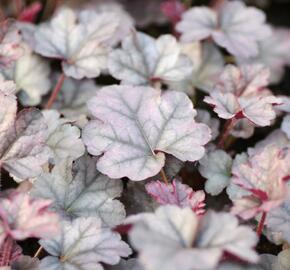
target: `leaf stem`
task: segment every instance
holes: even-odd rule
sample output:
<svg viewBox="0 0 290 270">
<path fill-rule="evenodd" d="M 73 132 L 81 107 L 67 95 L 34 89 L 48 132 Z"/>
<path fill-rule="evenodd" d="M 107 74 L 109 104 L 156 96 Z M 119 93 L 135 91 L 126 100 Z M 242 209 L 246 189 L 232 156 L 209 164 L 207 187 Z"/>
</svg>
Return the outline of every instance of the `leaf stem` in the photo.
<svg viewBox="0 0 290 270">
<path fill-rule="evenodd" d="M 43 248 L 41 245 L 36 252 L 33 257 L 35 258 L 39 256 L 43 249 Z"/>
<path fill-rule="evenodd" d="M 209 5 L 212 9 L 217 10 L 223 5 L 224 1 L 225 0 L 211 0 Z"/>
<path fill-rule="evenodd" d="M 8 236 L 4 241 L 1 248 L 1 253 L 0 263 L 0 267 L 4 266 L 8 266 L 10 262 L 12 256 L 13 244 L 13 240 L 12 238 Z"/>
<path fill-rule="evenodd" d="M 60 91 L 62 86 L 65 79 L 65 75 L 66 74 L 62 73 L 58 80 L 56 85 L 51 94 L 51 96 L 50 96 L 48 101 L 45 106 L 45 109 L 50 109 L 52 106 L 57 97 L 57 96 Z"/>
<path fill-rule="evenodd" d="M 160 174 L 162 178 L 162 179 L 165 183 L 167 186 L 169 183 L 168 178 L 167 178 L 164 170 L 162 169 L 161 168 Z"/>
<path fill-rule="evenodd" d="M 234 118 L 227 120 L 225 124 L 221 135 L 217 145 L 218 147 L 219 148 L 224 149 L 225 143 L 226 140 L 229 135 L 230 132 L 236 123 L 236 119 Z"/>
<path fill-rule="evenodd" d="M 15 16 L 17 18 L 18 18 L 23 8 L 23 1 L 21 0 L 14 0 Z"/>
<path fill-rule="evenodd" d="M 266 218 L 267 213 L 265 211 L 264 213 L 263 211 L 262 216 L 258 224 L 257 229 L 256 231 L 258 236 L 260 237 L 261 236 L 264 225 Z"/>
</svg>

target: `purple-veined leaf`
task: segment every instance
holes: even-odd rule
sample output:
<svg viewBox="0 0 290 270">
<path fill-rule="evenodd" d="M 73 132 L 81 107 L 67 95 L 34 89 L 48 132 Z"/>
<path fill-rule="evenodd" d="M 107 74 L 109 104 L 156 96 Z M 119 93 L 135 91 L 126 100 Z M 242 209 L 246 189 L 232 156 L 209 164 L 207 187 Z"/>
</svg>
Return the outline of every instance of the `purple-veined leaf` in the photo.
<svg viewBox="0 0 290 270">
<path fill-rule="evenodd" d="M 51 163 L 55 164 L 59 162 L 63 159 L 70 158 L 74 160 L 78 158 L 84 154 L 85 150 L 84 146 L 80 137 L 80 131 L 78 127 L 74 126 L 66 119 L 60 117 L 60 113 L 55 110 L 45 110 L 42 112 L 48 127 L 48 137 L 46 141 L 47 146 L 50 148 L 52 154 L 51 159 Z"/>
<path fill-rule="evenodd" d="M 174 179 L 171 184 L 166 184 L 160 181 L 156 181 L 148 183 L 145 187 L 148 194 L 156 200 L 159 204 L 164 205 L 168 204 L 171 205 L 176 205 L 182 208 L 188 207 L 192 209 L 192 211 L 199 215 L 203 214 L 205 211 L 204 206 L 205 208 L 205 193 L 202 191 L 193 191 L 193 189 L 187 185 L 183 184 L 178 180 Z"/>
<path fill-rule="evenodd" d="M 92 10 L 85 10 L 78 13 L 68 8 L 61 8 L 57 13 L 50 21 L 39 26 L 34 33 L 35 39 L 35 49 L 37 53 L 47 57 L 61 59 L 63 70 L 66 75 L 77 79 L 81 79 L 85 77 L 90 78 L 96 77 L 100 74 L 101 70 L 106 68 L 106 62 L 108 50 L 104 43 L 110 39 L 117 29 L 118 23 L 118 18 L 112 13 L 105 13 L 99 14 Z"/>
<path fill-rule="evenodd" d="M 7 198 L 0 198 L 0 216 L 2 225 L 2 229 L 4 236 L 9 236 L 16 240 L 23 240 L 30 237 L 45 238 L 51 237 L 58 233 L 58 215 L 48 210 L 51 204 L 51 200 L 33 199 L 28 195 L 24 193 L 15 192 L 11 192 Z"/>
<path fill-rule="evenodd" d="M 49 65 L 39 56 L 33 53 L 31 49 L 27 45 L 23 44 L 23 55 L 17 60 L 13 63 L 9 69 L 6 68 L 1 70 L 0 71 L 4 76 L 6 78 L 15 82 L 16 86 L 16 92 L 19 92 L 19 98 L 22 104 L 32 106 L 38 105 L 41 101 L 41 97 L 46 94 L 49 90 L 51 86 L 50 79 L 49 80 L 50 70 Z"/>
<path fill-rule="evenodd" d="M 161 81 L 166 83 L 171 82 L 180 81 L 192 73 L 192 65 L 190 59 L 183 55 L 182 56 L 181 47 L 175 37 L 168 35 L 162 35 L 156 40 L 146 34 L 139 32 L 133 32 L 122 41 L 122 48 L 114 51 L 110 53 L 108 63 L 109 72 L 116 78 L 122 80 L 122 84 L 143 85 L 149 84 L 155 81 Z"/>
<path fill-rule="evenodd" d="M 269 145 L 249 157 L 247 161 L 236 166 L 234 165 L 232 169 L 232 182 L 251 194 L 233 200 L 234 205 L 231 211 L 245 219 L 254 217 L 258 212 L 267 212 L 274 208 L 278 207 L 285 199 L 287 195 L 286 181 L 288 181 L 290 173 L 289 164 L 289 148 L 281 149 L 274 145 Z"/>
<path fill-rule="evenodd" d="M 256 8 L 252 7 L 247 7 L 243 2 L 237 1 L 225 1 L 221 8 L 216 11 L 210 8 L 204 7 L 194 7 L 190 9 L 183 14 L 182 19 L 177 25 L 176 29 L 181 33 L 181 40 L 184 42 L 189 42 L 201 40 L 211 37 L 218 45 L 227 49 L 231 54 L 245 58 L 255 56 L 258 54 L 258 42 L 270 36 L 271 32 L 270 27 L 265 24 L 265 14 Z"/>
<path fill-rule="evenodd" d="M 84 269 L 89 270 L 102 270 L 103 268 L 100 263 L 103 263 L 111 265 L 118 264 L 120 260 L 120 257 L 126 257 L 131 254 L 131 250 L 127 244 L 121 240 L 120 235 L 107 228 L 102 228 L 101 219 L 91 217 L 89 218 L 78 218 L 71 222 L 63 220 L 61 233 L 53 239 L 47 240 L 41 240 L 40 243 L 50 255 L 41 260 L 40 266 L 40 270 L 52 270 L 56 269 L 75 270 L 80 270 Z"/>
<path fill-rule="evenodd" d="M 126 221 L 133 223 L 133 227 L 129 234 L 130 241 L 135 249 L 139 252 L 139 261 L 144 268 L 153 270 L 162 269 L 174 270 L 179 269 L 187 270 L 196 269 L 215 269 L 224 252 L 228 252 L 244 260 L 257 263 L 258 257 L 253 248 L 257 242 L 257 236 L 248 226 L 239 226 L 237 218 L 227 213 L 221 213 L 209 212 L 204 216 L 199 219 L 190 208 L 181 208 L 172 206 L 160 206 L 154 214 L 145 213 L 129 217 Z"/>
<path fill-rule="evenodd" d="M 171 91 L 165 93 L 161 95 L 160 91 L 149 87 L 117 86 L 116 85 L 102 88 L 93 99 L 91 99 L 88 106 L 92 114 L 96 119 L 89 122 L 85 127 L 83 131 L 83 140 L 89 152 L 93 155 L 98 156 L 102 154 L 97 163 L 98 170 L 112 178 L 120 178 L 126 176 L 133 180 L 142 180 L 148 178 L 157 174 L 165 164 L 165 153 L 170 154 L 183 161 L 195 161 L 201 158 L 204 154 L 204 146 L 210 139 L 210 129 L 204 124 L 195 123 L 194 118 L 196 113 L 189 99 L 184 93 Z"/>
<path fill-rule="evenodd" d="M 200 161 L 199 171 L 203 177 L 205 177 L 207 180 L 205 184 L 205 191 L 212 195 L 216 195 L 220 194 L 225 187 L 227 187 L 230 182 L 231 175 L 232 159 L 227 153 L 222 150 L 217 150 L 210 152 L 203 157 Z"/>
<path fill-rule="evenodd" d="M 122 182 L 117 180 L 112 180 L 98 172 L 95 167 L 96 160 L 86 155 L 79 159 L 72 165 L 69 160 L 64 160 L 57 164 L 50 173 L 45 173 L 38 177 L 34 184 L 32 195 L 39 198 L 48 199 L 52 201 L 51 207 L 62 216 L 68 219 L 74 219 L 78 217 L 98 217 L 105 226 L 114 226 L 122 222 L 126 215 L 124 207 L 115 197 L 120 197 L 122 190 Z"/>
</svg>

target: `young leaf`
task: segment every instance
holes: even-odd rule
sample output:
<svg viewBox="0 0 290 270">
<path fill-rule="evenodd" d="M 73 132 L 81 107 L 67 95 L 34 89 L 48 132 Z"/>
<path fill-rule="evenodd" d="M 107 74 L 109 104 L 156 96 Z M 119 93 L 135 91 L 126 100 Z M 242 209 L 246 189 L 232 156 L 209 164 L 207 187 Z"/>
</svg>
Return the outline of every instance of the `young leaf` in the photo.
<svg viewBox="0 0 290 270">
<path fill-rule="evenodd" d="M 2 227 L 4 237 L 9 236 L 17 240 L 23 240 L 30 237 L 45 238 L 51 237 L 58 233 L 58 216 L 54 213 L 48 210 L 51 204 L 51 200 L 45 200 L 39 199 L 37 200 L 30 198 L 26 193 L 13 192 L 6 198 L 0 198 L 0 215 Z"/>
<path fill-rule="evenodd" d="M 176 39 L 170 35 L 163 35 L 156 40 L 153 38 L 141 32 L 134 32 L 123 40 L 122 45 L 122 49 L 115 50 L 110 54 L 108 64 L 109 72 L 116 78 L 122 80 L 122 84 L 141 85 L 149 84 L 155 81 L 161 81 L 167 83 L 173 81 L 181 81 L 192 73 L 192 65 L 190 59 L 181 54 L 181 48 Z"/>
<path fill-rule="evenodd" d="M 106 62 L 108 50 L 104 43 L 109 40 L 116 30 L 118 24 L 118 20 L 113 13 L 106 13 L 98 14 L 91 10 L 85 10 L 78 13 L 68 8 L 61 8 L 50 22 L 40 25 L 35 32 L 35 49 L 37 53 L 47 57 L 61 59 L 63 70 L 66 75 L 77 79 L 98 77 L 102 69 L 106 68 Z"/>
<path fill-rule="evenodd" d="M 84 146 L 80 137 L 80 132 L 79 128 L 70 124 L 69 121 L 63 118 L 60 118 L 60 112 L 53 110 L 44 110 L 43 113 L 45 119 L 48 127 L 49 127 L 48 132 L 48 137 L 46 143 L 50 148 L 52 154 L 51 159 L 52 157 L 52 163 L 57 163 L 64 159 L 69 158 L 73 160 L 77 159 L 84 154 L 85 150 Z"/>
<path fill-rule="evenodd" d="M 220 194 L 225 187 L 227 187 L 230 182 L 231 175 L 232 159 L 227 153 L 221 150 L 216 150 L 209 153 L 203 158 L 200 161 L 199 171 L 203 177 L 207 179 L 205 186 L 206 192 L 212 195 L 216 195 Z"/>
<path fill-rule="evenodd" d="M 182 208 L 188 207 L 192 209 L 197 215 L 202 215 L 205 211 L 204 206 L 205 208 L 205 193 L 202 191 L 193 191 L 192 188 L 187 185 L 183 184 L 179 180 L 174 179 L 171 184 L 166 184 L 162 182 L 158 181 L 148 183 L 145 187 L 148 194 L 154 198 L 159 204 L 165 205 L 167 204 L 176 205 Z"/>
<path fill-rule="evenodd" d="M 181 22 L 178 23 L 176 29 L 182 34 L 180 39 L 184 42 L 189 42 L 201 40 L 212 37 L 215 42 L 222 47 L 226 48 L 231 54 L 245 58 L 255 56 L 258 54 L 258 42 L 267 38 L 271 35 L 271 28 L 265 24 L 265 14 L 259 9 L 252 7 L 247 7 L 243 2 L 237 1 L 225 1 L 222 7 L 216 11 L 206 7 L 194 7 L 190 9 L 183 14 Z"/>
<path fill-rule="evenodd" d="M 38 177 L 34 184 L 32 192 L 33 196 L 52 200 L 52 208 L 66 218 L 88 217 L 92 216 L 100 218 L 105 226 L 114 226 L 120 223 L 125 217 L 125 210 L 123 205 L 115 198 L 120 196 L 122 191 L 122 182 L 117 180 L 112 180 L 96 171 L 95 165 L 97 161 L 86 155 L 76 161 L 72 166 L 70 161 L 66 160 L 59 163 L 54 167 L 51 173 L 45 173 Z"/>
<path fill-rule="evenodd" d="M 266 126 L 271 124 L 271 122 L 276 116 L 273 105 L 281 103 L 279 99 L 271 95 L 270 91 L 265 88 L 268 83 L 269 74 L 269 70 L 260 65 L 244 65 L 239 68 L 232 65 L 227 65 L 220 77 L 219 81 L 214 88 L 214 90 L 209 96 L 204 99 L 204 101 L 212 106 L 219 117 L 226 119 L 247 119 L 254 124 L 261 126 Z"/>
<path fill-rule="evenodd" d="M 237 218 L 227 213 L 220 213 L 208 212 L 205 216 L 200 219 L 188 208 L 181 209 L 176 206 L 160 206 L 153 215 L 148 213 L 133 216 L 128 218 L 128 223 L 133 222 L 133 228 L 129 233 L 130 240 L 134 247 L 139 253 L 139 259 L 141 264 L 147 269 L 158 270 L 163 269 L 174 270 L 181 269 L 185 270 L 198 269 L 215 269 L 224 252 L 228 252 L 244 260 L 255 262 L 259 259 L 253 248 L 257 242 L 257 236 L 251 229 L 245 226 L 239 226 Z"/>
<path fill-rule="evenodd" d="M 103 154 L 99 159 L 97 163 L 98 170 L 112 178 L 118 178 L 126 176 L 133 180 L 142 180 L 155 175 L 159 172 L 164 165 L 165 161 L 165 153 L 170 154 L 183 161 L 195 161 L 201 158 L 204 154 L 204 146 L 210 139 L 210 130 L 206 125 L 195 123 L 194 118 L 196 113 L 189 99 L 184 93 L 171 91 L 165 93 L 161 95 L 161 92 L 149 87 L 115 86 L 109 86 L 101 89 L 97 94 L 98 95 L 87 103 L 92 114 L 96 119 L 89 122 L 83 131 L 83 140 L 90 153 L 97 156 Z"/>
<path fill-rule="evenodd" d="M 29 109 L 21 111 L 16 118 L 16 113 L 17 107 L 15 95 L 13 93 L 15 90 L 15 85 L 10 81 L 5 82 L 0 80 L 0 104 L 2 104 L 0 112 L 0 117 L 1 121 L 0 128 L 0 159 L 1 167 L 8 171 L 13 178 L 17 181 L 25 180 L 39 175 L 42 171 L 41 166 L 48 161 L 50 153 L 48 148 L 45 144 L 47 136 L 47 127 L 44 119 L 41 113 L 35 109 Z"/>
<path fill-rule="evenodd" d="M 14 81 L 17 87 L 16 91 L 19 92 L 19 98 L 22 104 L 32 106 L 38 105 L 41 101 L 41 97 L 46 94 L 49 90 L 51 86 L 49 75 L 50 75 L 50 69 L 48 63 L 44 61 L 41 57 L 35 55 L 29 47 L 23 45 L 23 55 L 8 69 L 3 69 L 0 71 L 6 78 Z"/>
<path fill-rule="evenodd" d="M 67 221 L 62 221 L 62 231 L 58 236 L 50 240 L 41 240 L 40 243 L 43 247 L 50 255 L 41 260 L 40 267 L 41 270 L 48 269 L 85 270 L 99 270 L 103 269 L 100 263 L 103 263 L 112 265 L 116 264 L 120 261 L 120 257 L 126 257 L 131 254 L 131 250 L 127 244 L 121 240 L 121 236 L 107 228 L 102 228 L 101 219 L 90 217 L 92 218 L 78 218 L 71 222 Z"/>
<path fill-rule="evenodd" d="M 290 172 L 289 167 L 289 148 L 281 149 L 274 145 L 269 145 L 249 157 L 248 161 L 232 167 L 232 171 L 233 177 L 232 182 L 250 193 L 250 195 L 244 196 L 233 201 L 234 205 L 231 211 L 245 219 L 254 217 L 258 212 L 267 212 L 280 205 L 287 196 L 286 183 L 289 179 Z"/>
<path fill-rule="evenodd" d="M 11 23 L 11 21 L 7 20 L 0 22 L 0 68 L 6 68 L 10 66 L 16 60 L 21 57 L 23 49 L 21 46 L 21 37 L 20 32 L 15 23 Z"/>
</svg>

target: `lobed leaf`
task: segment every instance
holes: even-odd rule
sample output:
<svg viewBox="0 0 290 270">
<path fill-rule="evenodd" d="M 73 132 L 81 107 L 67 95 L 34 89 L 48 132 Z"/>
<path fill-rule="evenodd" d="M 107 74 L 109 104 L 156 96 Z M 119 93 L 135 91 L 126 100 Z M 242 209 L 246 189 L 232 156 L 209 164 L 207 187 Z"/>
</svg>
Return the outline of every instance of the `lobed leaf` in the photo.
<svg viewBox="0 0 290 270">
<path fill-rule="evenodd" d="M 183 161 L 195 161 L 201 158 L 204 154 L 204 146 L 210 139 L 210 130 L 206 125 L 195 123 L 194 118 L 195 112 L 189 99 L 183 93 L 170 91 L 162 95 L 155 89 L 148 87 L 116 86 L 109 86 L 101 89 L 97 94 L 89 103 L 89 108 L 92 114 L 96 119 L 89 122 L 83 130 L 83 140 L 89 152 L 94 155 L 98 156 L 102 154 L 97 163 L 98 170 L 112 178 L 118 178 L 126 176 L 133 180 L 142 180 L 155 175 L 159 172 L 164 165 L 165 161 L 165 153 L 170 154 Z"/>
</svg>

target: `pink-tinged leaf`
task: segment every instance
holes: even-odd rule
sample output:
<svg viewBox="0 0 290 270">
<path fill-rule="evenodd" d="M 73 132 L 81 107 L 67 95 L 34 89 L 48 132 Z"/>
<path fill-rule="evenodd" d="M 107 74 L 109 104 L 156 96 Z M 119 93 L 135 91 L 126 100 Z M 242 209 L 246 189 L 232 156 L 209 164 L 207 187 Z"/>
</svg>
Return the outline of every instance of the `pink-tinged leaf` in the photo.
<svg viewBox="0 0 290 270">
<path fill-rule="evenodd" d="M 33 3 L 27 7 L 24 8 L 20 14 L 18 18 L 18 20 L 24 22 L 28 22 L 33 23 L 36 19 L 38 15 L 42 8 L 42 3 L 40 2 L 35 2 Z"/>
<path fill-rule="evenodd" d="M 258 262 L 258 255 L 254 249 L 258 239 L 255 232 L 254 233 L 250 227 L 239 225 L 237 218 L 229 213 L 217 213 L 210 211 L 203 216 L 198 217 L 190 208 L 179 208 L 178 206 L 168 205 L 166 206 L 161 206 L 153 213 L 144 213 L 129 217 L 127 221 L 133 224 L 133 228 L 129 231 L 129 238 L 134 248 L 138 251 L 139 257 L 139 261 L 146 269 L 157 270 L 163 269 L 172 270 L 176 270 L 180 269 L 187 270 L 196 269 L 194 270 L 215 269 L 225 252 L 229 253 L 243 260 L 250 262 Z"/>
<path fill-rule="evenodd" d="M 232 209 L 232 212 L 246 219 L 254 217 L 258 212 L 267 212 L 281 204 L 285 199 L 287 195 L 286 181 L 290 173 L 289 161 L 290 155 L 290 148 L 281 149 L 274 145 L 268 145 L 250 156 L 246 162 L 239 163 L 233 166 L 232 171 L 233 177 L 232 182 L 250 193 L 239 198 L 233 200 L 234 205 Z"/>
<path fill-rule="evenodd" d="M 148 87 L 142 87 L 122 86 L 112 85 L 114 86 L 105 87 L 98 91 L 96 97 L 90 100 L 88 104 L 91 113 L 96 119 L 89 122 L 85 127 L 83 131 L 83 140 L 90 153 L 97 156 L 102 155 L 97 162 L 97 169 L 112 178 L 119 178 L 126 176 L 133 180 L 143 180 L 159 173 L 165 162 L 165 153 L 170 154 L 183 161 L 195 161 L 200 159 L 204 154 L 204 145 L 211 139 L 210 130 L 206 125 L 197 123 L 193 120 L 196 113 L 189 98 L 182 92 L 169 91 L 161 95 L 161 91 Z"/>
<path fill-rule="evenodd" d="M 10 22 L 12 21 L 5 20 L 7 21 L 0 22 L 0 68 L 6 68 L 8 67 L 14 62 L 21 57 L 23 52 L 23 48 L 21 46 L 21 37 L 20 32 L 15 23 Z"/>
<path fill-rule="evenodd" d="M 227 49 L 232 54 L 241 57 L 246 58 L 258 55 L 258 41 L 262 40 L 270 36 L 271 30 L 269 26 L 265 24 L 265 15 L 262 11 L 252 7 L 247 7 L 243 2 L 237 1 L 225 1 L 221 9 L 215 10 L 205 7 L 194 7 L 190 9 L 183 14 L 182 19 L 177 25 L 176 29 L 181 33 L 181 40 L 184 42 L 189 42 L 196 41 L 211 37 L 218 45 Z"/>
<path fill-rule="evenodd" d="M 114 13 L 106 12 L 99 14 L 91 10 L 84 10 L 79 13 L 69 8 L 61 8 L 51 20 L 51 21 L 40 25 L 36 30 L 34 35 L 35 39 L 35 49 L 37 53 L 47 57 L 61 59 L 62 61 L 62 67 L 65 74 L 76 79 L 81 79 L 85 77 L 92 78 L 99 76 L 101 70 L 106 69 L 106 61 L 109 48 L 104 44 L 111 39 L 117 28 L 119 22 Z"/>
<path fill-rule="evenodd" d="M 163 2 L 162 2 L 160 7 L 161 9 L 161 10 L 166 17 L 168 17 L 173 24 L 174 26 L 181 18 L 182 14 L 186 9 L 185 5 L 179 0 L 167 0 Z"/>
<path fill-rule="evenodd" d="M 166 184 L 160 181 L 156 181 L 148 183 L 145 187 L 148 194 L 154 198 L 159 204 L 165 205 L 167 204 L 176 205 L 183 208 L 188 207 L 192 209 L 197 215 L 202 215 L 205 211 L 204 206 L 205 208 L 205 193 L 202 191 L 193 191 L 192 188 L 186 185 L 175 179 L 170 184 Z"/>
<path fill-rule="evenodd" d="M 4 234 L 11 237 L 16 240 L 23 240 L 30 237 L 47 238 L 52 236 L 58 233 L 58 216 L 52 212 L 48 209 L 51 205 L 51 201 L 47 200 L 37 200 L 30 198 L 28 194 L 16 192 L 12 192 L 7 198 L 2 198 L 0 201 L 0 218 L 1 218 L 4 230 Z"/>
<path fill-rule="evenodd" d="M 227 65 L 220 77 L 219 81 L 213 89 L 210 96 L 205 97 L 204 101 L 212 106 L 214 111 L 218 114 L 218 116 L 224 119 L 241 119 L 245 118 L 250 122 L 258 126 L 267 126 L 271 124 L 271 122 L 276 116 L 273 106 L 281 103 L 281 100 L 272 95 L 270 91 L 264 87 L 268 85 L 269 70 L 260 65 L 245 65 L 238 68 L 232 65 Z"/>
</svg>

